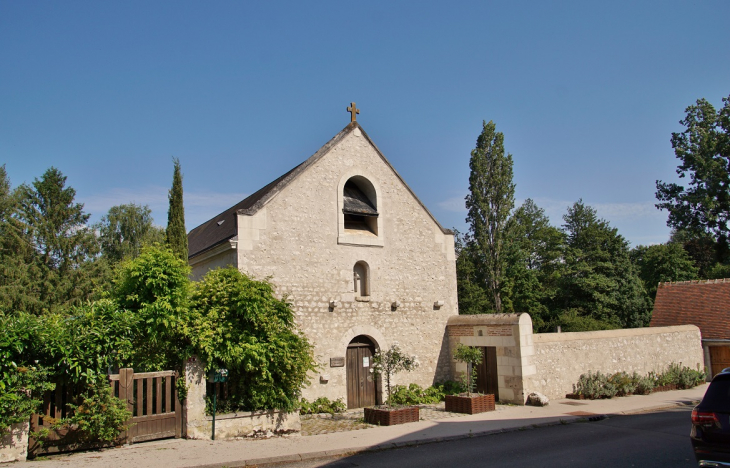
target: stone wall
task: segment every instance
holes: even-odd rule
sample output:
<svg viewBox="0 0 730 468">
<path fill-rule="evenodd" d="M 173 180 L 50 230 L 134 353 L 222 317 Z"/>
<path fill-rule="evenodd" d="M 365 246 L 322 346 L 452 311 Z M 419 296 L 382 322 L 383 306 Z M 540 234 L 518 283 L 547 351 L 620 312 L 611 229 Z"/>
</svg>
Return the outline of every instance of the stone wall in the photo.
<svg viewBox="0 0 730 468">
<path fill-rule="evenodd" d="M 320 396 L 346 400 L 346 367 L 330 367 L 330 358 L 346 356 L 347 345 L 358 335 L 367 335 L 382 349 L 397 342 L 403 351 L 416 357 L 420 365 L 414 372 L 395 375 L 395 383 L 415 383 L 428 386 L 451 375 L 445 331 L 448 318 L 458 313 L 453 235 L 444 232 L 359 128 L 354 128 L 326 154 L 308 167 L 252 216 L 238 214 L 237 258 L 236 265 L 241 271 L 259 279 L 270 278 L 280 296 L 285 297 L 293 304 L 297 324 L 315 345 L 315 358 L 323 367 L 302 394 L 310 400 Z M 341 206 L 342 187 L 352 176 L 361 176 L 371 182 L 377 195 L 378 235 L 356 235 L 345 231 Z M 353 267 L 358 262 L 366 262 L 369 267 L 369 298 L 356 297 L 353 285 Z M 222 253 L 193 267 L 199 277 L 209 266 L 221 264 Z"/>
<path fill-rule="evenodd" d="M 241 412 L 216 416 L 216 439 L 229 439 L 252 436 L 258 433 L 288 433 L 301 431 L 301 424 L 298 412 L 290 413 L 279 411 L 256 411 L 254 412 Z M 206 380 L 204 370 L 204 364 L 198 357 L 192 357 L 185 364 L 185 375 L 188 391 L 185 410 L 186 420 L 186 437 L 192 439 L 210 439 L 212 435 L 212 417 L 205 414 Z"/>
<path fill-rule="evenodd" d="M 9 432 L 0 437 L 0 463 L 19 461 L 25 461 L 27 456 L 29 429 L 29 423 L 25 422 L 12 425 Z"/>
<path fill-rule="evenodd" d="M 524 390 L 524 378 L 534 374 L 535 370 L 532 364 L 532 323 L 529 314 L 488 314 L 455 316 L 448 319 L 449 359 L 452 360 L 458 343 L 468 346 L 496 347 L 499 401 L 518 404 L 524 404 L 526 397 Z M 454 362 L 452 379 L 459 381 L 467 370 L 466 364 Z"/>
<path fill-rule="evenodd" d="M 650 371 L 661 372 L 671 363 L 678 363 L 696 369 L 705 367 L 699 328 L 693 325 L 566 333 L 534 334 L 532 338 L 534 346 L 533 360 L 535 375 L 527 377 L 524 385 L 527 392 L 538 391 L 552 399 L 562 398 L 573 390 L 572 385 L 578 381 L 580 375 L 589 371 L 607 373 L 622 371 L 629 373 L 637 372 L 644 375 Z"/>
</svg>

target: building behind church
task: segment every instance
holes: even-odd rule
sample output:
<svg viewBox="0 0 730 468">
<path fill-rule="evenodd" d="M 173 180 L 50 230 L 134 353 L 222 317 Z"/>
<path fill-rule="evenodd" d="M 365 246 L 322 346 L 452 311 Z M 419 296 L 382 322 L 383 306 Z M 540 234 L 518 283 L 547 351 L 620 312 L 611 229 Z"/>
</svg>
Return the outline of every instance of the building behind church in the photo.
<svg viewBox="0 0 730 468">
<path fill-rule="evenodd" d="M 196 280 L 213 268 L 230 265 L 257 279 L 269 278 L 277 293 L 292 303 L 298 325 L 315 346 L 315 358 L 322 366 L 302 395 L 309 400 L 324 395 L 331 399 L 343 398 L 351 408 L 371 405 L 381 401 L 382 385 L 370 371 L 375 348 L 387 349 L 396 342 L 403 351 L 416 356 L 419 366 L 414 372 L 396 376 L 403 383 L 413 382 L 426 386 L 452 377 L 446 330 L 448 318 L 458 314 L 453 233 L 440 225 L 386 159 L 357 122 L 353 121 L 306 161 L 234 206 L 189 232 L 189 260 Z"/>
</svg>

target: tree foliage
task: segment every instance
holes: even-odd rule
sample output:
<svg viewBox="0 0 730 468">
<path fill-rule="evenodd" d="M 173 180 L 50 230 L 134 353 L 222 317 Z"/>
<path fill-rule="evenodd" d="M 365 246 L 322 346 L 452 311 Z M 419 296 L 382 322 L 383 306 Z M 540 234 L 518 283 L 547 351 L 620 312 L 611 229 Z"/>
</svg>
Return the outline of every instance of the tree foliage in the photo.
<svg viewBox="0 0 730 468">
<path fill-rule="evenodd" d="M 676 156 L 681 162 L 676 171 L 680 179 L 690 178 L 687 185 L 657 181 L 657 208 L 666 209 L 669 213 L 667 224 L 676 229 L 681 229 L 696 233 L 705 233 L 711 235 L 718 243 L 722 252 L 720 261 L 728 262 L 728 221 L 730 217 L 730 97 L 723 99 L 724 106 L 717 111 L 706 99 L 700 99 L 693 105 L 687 107 L 685 118 L 679 122 L 685 127 L 685 131 L 672 133 L 671 142 Z"/>
<path fill-rule="evenodd" d="M 66 186 L 66 177 L 57 169 L 52 167 L 30 185 L 21 185 L 18 189 L 18 220 L 26 231 L 34 250 L 30 261 L 34 266 L 34 282 L 30 285 L 38 300 L 38 306 L 45 312 L 58 310 L 72 305 L 76 305 L 92 298 L 100 278 L 98 267 L 94 261 L 98 251 L 98 244 L 92 230 L 86 224 L 90 215 L 83 212 L 83 205 L 75 202 L 75 189 Z"/>
<path fill-rule="evenodd" d="M 188 243 L 185 225 L 183 195 L 182 175 L 179 159 L 174 159 L 174 166 L 173 183 L 168 196 L 169 200 L 168 221 L 166 232 L 166 240 L 167 244 L 177 257 L 186 262 L 188 259 Z"/>
<path fill-rule="evenodd" d="M 141 371 L 156 371 L 180 368 L 182 359 L 190 352 L 189 326 L 191 318 L 189 306 L 189 294 L 190 282 L 188 278 L 190 270 L 187 264 L 168 249 L 157 246 L 145 247 L 139 257 L 125 261 L 120 265 L 113 287 L 113 296 L 120 308 L 134 313 L 139 321 L 139 326 L 133 344 L 135 351 L 135 368 Z"/>
<path fill-rule="evenodd" d="M 470 166 L 469 193 L 466 198 L 466 206 L 468 210 L 467 220 L 477 253 L 481 261 L 479 266 L 485 269 L 483 277 L 486 281 L 487 291 L 490 293 L 495 311 L 502 312 L 501 292 L 504 286 L 506 263 L 505 253 L 508 235 L 506 229 L 510 213 L 514 206 L 513 162 L 511 154 L 505 155 L 503 142 L 505 138 L 501 132 L 496 132 L 496 126 L 492 121 L 483 123 L 483 129 L 477 140 L 476 147 L 471 153 Z"/>
<path fill-rule="evenodd" d="M 114 205 L 95 227 L 98 231 L 101 250 L 102 254 L 110 263 L 115 264 L 126 258 L 135 258 L 141 254 L 142 246 L 165 242 L 165 233 L 161 228 L 154 226 L 150 207 L 133 204 Z"/>
<path fill-rule="evenodd" d="M 572 206 L 564 217 L 565 223 L 563 227 L 567 241 L 558 299 L 558 306 L 564 310 L 574 310 L 583 315 L 617 327 L 639 327 L 648 325 L 651 312 L 651 305 L 634 265 L 630 261 L 628 244 L 622 236 L 604 220 L 598 218 L 594 209 L 586 205 L 580 200 Z"/>
<path fill-rule="evenodd" d="M 655 299 L 659 282 L 686 281 L 698 278 L 698 271 L 686 250 L 678 243 L 670 243 L 647 246 L 638 246 L 631 251 L 632 262 L 638 267 L 638 272 L 652 301 Z"/>
<path fill-rule="evenodd" d="M 234 268 L 230 267 L 211 271 L 199 282 L 195 284 L 191 298 L 191 307 L 196 311 L 192 335 L 195 346 L 209 369 L 221 367 L 229 369 L 229 389 L 233 408 L 246 410 L 265 409 L 277 409 L 290 410 L 296 407 L 299 400 L 301 388 L 308 382 L 307 373 L 316 369 L 312 346 L 304 335 L 297 329 L 290 304 L 275 297 L 271 286 L 268 282 L 251 279 Z"/>
<path fill-rule="evenodd" d="M 456 350 L 454 354 L 454 360 L 467 364 L 467 371 L 464 377 L 465 385 L 468 395 L 470 396 L 474 389 L 476 370 L 475 366 L 482 362 L 483 357 L 481 349 L 477 347 L 468 346 L 458 343 Z"/>
</svg>

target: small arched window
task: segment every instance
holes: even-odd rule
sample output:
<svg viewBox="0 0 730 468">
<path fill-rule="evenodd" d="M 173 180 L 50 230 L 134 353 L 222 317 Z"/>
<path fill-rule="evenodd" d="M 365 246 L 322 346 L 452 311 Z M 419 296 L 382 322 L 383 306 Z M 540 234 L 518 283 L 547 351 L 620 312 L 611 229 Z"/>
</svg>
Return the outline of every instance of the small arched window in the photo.
<svg viewBox="0 0 730 468">
<path fill-rule="evenodd" d="M 370 297 L 369 267 L 366 262 L 360 261 L 355 264 L 353 271 L 353 284 L 355 295 L 355 297 Z"/>
<path fill-rule="evenodd" d="M 343 202 L 344 228 L 349 231 L 364 234 L 378 235 L 378 223 L 377 198 L 375 190 L 373 186 L 366 178 L 360 176 L 356 176 L 351 178 L 345 183 L 343 191 Z"/>
</svg>

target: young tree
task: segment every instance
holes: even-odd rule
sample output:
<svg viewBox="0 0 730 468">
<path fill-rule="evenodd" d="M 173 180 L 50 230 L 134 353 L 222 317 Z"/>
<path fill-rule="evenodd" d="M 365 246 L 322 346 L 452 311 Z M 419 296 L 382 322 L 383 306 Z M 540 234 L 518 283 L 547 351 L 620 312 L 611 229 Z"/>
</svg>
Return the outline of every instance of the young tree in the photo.
<svg viewBox="0 0 730 468">
<path fill-rule="evenodd" d="M 478 257 L 483 263 L 483 270 L 487 288 L 492 298 L 494 309 L 498 313 L 502 311 L 502 301 L 501 296 L 504 285 L 506 264 L 505 253 L 509 235 L 506 231 L 508 218 L 514 205 L 513 163 L 511 153 L 505 156 L 503 142 L 504 138 L 502 132 L 496 132 L 496 125 L 491 120 L 489 123 L 483 122 L 483 129 L 477 140 L 476 147 L 471 153 L 469 186 L 470 192 L 465 199 L 468 212 L 467 221 L 478 253 Z"/>
<path fill-rule="evenodd" d="M 730 248 L 728 244 L 728 222 L 730 218 L 730 97 L 723 99 L 723 108 L 717 111 L 706 99 L 699 99 L 696 104 L 686 108 L 686 116 L 680 123 L 685 127 L 684 131 L 672 134 L 671 142 L 676 156 L 681 162 L 676 172 L 682 180 L 689 176 L 688 186 L 658 181 L 656 196 L 659 201 L 655 207 L 669 211 L 668 225 L 676 229 L 684 229 L 692 232 L 709 234 L 718 242 L 720 260 L 725 263 L 730 260 Z"/>
<path fill-rule="evenodd" d="M 415 357 L 408 356 L 402 352 L 398 344 L 393 344 L 387 351 L 377 350 L 372 360 L 373 366 L 372 365 L 373 372 L 377 375 L 384 375 L 386 390 L 388 397 L 385 404 L 390 406 L 392 385 L 392 377 L 396 374 L 403 371 L 409 372 L 418 366 Z"/>
<path fill-rule="evenodd" d="M 177 257 L 187 262 L 188 260 L 188 245 L 184 215 L 183 190 L 181 168 L 179 159 L 175 158 L 174 163 L 173 183 L 169 195 L 168 225 L 166 231 L 166 240 L 167 244 Z"/>
<path fill-rule="evenodd" d="M 39 179 L 35 179 L 32 186 L 22 185 L 18 188 L 19 200 L 19 219 L 27 230 L 30 239 L 35 250 L 34 255 L 38 267 L 37 282 L 35 289 L 40 302 L 45 310 L 53 310 L 80 303 L 91 298 L 94 290 L 98 285 L 98 274 L 94 270 L 94 260 L 99 251 L 98 242 L 92 230 L 86 224 L 90 215 L 83 212 L 83 205 L 74 202 L 75 189 L 65 186 L 66 178 L 58 169 L 51 167 Z"/>
<path fill-rule="evenodd" d="M 133 204 L 114 205 L 95 227 L 98 231 L 102 254 L 111 264 L 117 263 L 125 258 L 136 258 L 141 252 L 143 246 L 153 244 L 157 242 L 164 242 L 165 234 L 164 230 L 153 225 L 150 207 Z"/>
<path fill-rule="evenodd" d="M 477 347 L 467 346 L 460 343 L 458 343 L 454 356 L 454 360 L 467 364 L 467 371 L 464 377 L 464 381 L 468 396 L 471 397 L 472 393 L 474 390 L 474 385 L 476 377 L 476 368 L 475 366 L 481 363 L 483 358 L 481 349 Z"/>
</svg>

